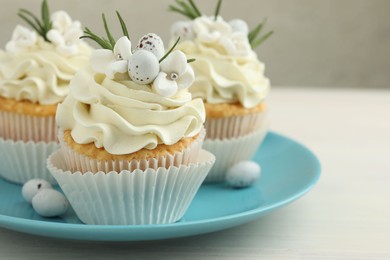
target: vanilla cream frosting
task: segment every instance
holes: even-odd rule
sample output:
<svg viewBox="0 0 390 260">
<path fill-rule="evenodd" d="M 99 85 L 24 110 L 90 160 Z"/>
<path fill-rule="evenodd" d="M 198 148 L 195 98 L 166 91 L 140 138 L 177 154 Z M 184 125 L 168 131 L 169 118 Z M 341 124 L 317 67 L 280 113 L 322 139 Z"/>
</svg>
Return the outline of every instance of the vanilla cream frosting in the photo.
<svg viewBox="0 0 390 260">
<path fill-rule="evenodd" d="M 103 147 L 108 152 L 112 154 L 127 154 L 135 152 L 143 148 L 153 149 L 159 144 L 171 145 L 183 138 L 192 137 L 199 133 L 205 120 L 205 112 L 203 103 L 201 99 L 193 99 L 187 88 L 180 91 L 173 97 L 164 97 L 154 92 L 150 85 L 141 85 L 129 80 L 122 81 L 109 79 L 105 74 L 93 73 L 88 70 L 79 71 L 70 84 L 70 92 L 64 102 L 58 106 L 56 118 L 58 125 L 65 130 L 70 130 L 74 141 L 80 144 L 94 143 L 97 148 Z"/>
<path fill-rule="evenodd" d="M 56 104 L 62 101 L 68 93 L 70 80 L 79 69 L 84 67 L 88 64 L 91 48 L 86 44 L 81 41 L 78 45 L 78 54 L 70 56 L 58 52 L 55 45 L 44 41 L 42 37 L 38 37 L 37 42 L 25 50 L 13 52 L 7 52 L 0 50 L 0 96 L 20 101 L 25 100 L 44 105 Z"/>
<path fill-rule="evenodd" d="M 242 32 L 235 32 L 232 27 L 220 17 L 216 20 L 203 16 L 192 21 L 192 36 L 181 42 L 175 48 L 182 51 L 189 57 L 197 60 L 191 64 L 195 72 L 195 81 L 190 90 L 194 97 L 200 97 L 206 102 L 211 104 L 240 102 L 246 108 L 250 108 L 254 107 L 263 101 L 269 92 L 270 86 L 270 80 L 264 76 L 265 65 L 258 60 L 256 53 L 251 48 L 246 34 Z"/>
</svg>

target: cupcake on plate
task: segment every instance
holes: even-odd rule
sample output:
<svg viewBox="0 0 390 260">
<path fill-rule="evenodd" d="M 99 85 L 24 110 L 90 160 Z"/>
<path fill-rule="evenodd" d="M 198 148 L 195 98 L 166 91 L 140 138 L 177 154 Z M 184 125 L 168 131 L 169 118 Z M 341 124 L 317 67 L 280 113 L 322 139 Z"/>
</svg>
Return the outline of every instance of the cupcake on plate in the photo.
<svg viewBox="0 0 390 260">
<path fill-rule="evenodd" d="M 91 49 L 88 45 L 79 39 L 82 34 L 81 24 L 77 21 L 72 21 L 71 17 L 64 11 L 58 11 L 50 14 L 47 2 L 43 0 L 41 20 L 28 10 L 20 9 L 19 16 L 31 26 L 32 30 L 21 25 L 17 25 L 10 40 L 6 45 L 4 50 L 0 50 L 0 176 L 12 182 L 23 183 L 33 178 L 46 179 L 54 184 L 54 180 L 46 168 L 46 157 L 58 148 L 55 119 L 57 104 L 63 101 L 69 90 L 69 81 L 79 69 L 87 65 Z"/>
<path fill-rule="evenodd" d="M 117 13 L 124 36 L 116 41 L 110 33 L 104 15 L 103 19 L 107 33 L 107 41 L 86 28 L 84 37 L 93 39 L 104 48 L 93 51 L 91 58 L 91 68 L 79 71 L 70 83 L 70 93 L 62 104 L 58 107 L 56 121 L 60 128 L 59 135 L 61 149 L 48 158 L 48 168 L 61 187 L 81 221 L 87 224 L 114 225 L 129 225 L 173 223 L 181 219 L 215 160 L 212 154 L 201 149 L 205 133 L 203 124 L 205 119 L 205 109 L 201 99 L 193 99 L 188 90 L 194 79 L 193 71 L 185 55 L 180 51 L 172 49 L 165 54 L 163 41 L 155 34 L 149 33 L 142 37 L 134 50 L 122 17 Z"/>
<path fill-rule="evenodd" d="M 181 13 L 188 17 L 191 21 L 178 21 L 172 25 L 171 32 L 173 38 L 181 37 L 181 41 L 176 48 L 197 60 L 193 67 L 195 74 L 195 83 L 189 88 L 193 96 L 202 98 L 205 102 L 206 114 L 206 120 L 205 125 L 207 133 L 204 148 L 216 155 L 216 162 L 205 182 L 217 182 L 224 181 L 227 169 L 239 161 L 251 159 L 266 135 L 268 125 L 266 120 L 267 108 L 265 100 L 270 88 L 270 80 L 264 76 L 264 64 L 259 61 L 253 49 L 270 36 L 272 31 L 260 36 L 264 23 L 260 24 L 250 32 L 247 23 L 240 19 L 226 21 L 218 14 L 222 3 L 219 0 L 214 16 L 203 16 L 193 1 L 183 1 L 177 6 L 171 5 L 169 10 Z"/>
</svg>

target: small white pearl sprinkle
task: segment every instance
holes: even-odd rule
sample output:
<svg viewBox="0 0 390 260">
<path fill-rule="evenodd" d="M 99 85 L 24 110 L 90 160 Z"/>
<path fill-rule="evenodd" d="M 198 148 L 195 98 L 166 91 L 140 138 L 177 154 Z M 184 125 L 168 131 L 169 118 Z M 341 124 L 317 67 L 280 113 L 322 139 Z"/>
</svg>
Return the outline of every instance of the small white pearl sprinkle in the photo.
<svg viewBox="0 0 390 260">
<path fill-rule="evenodd" d="M 170 79 L 173 80 L 177 80 L 179 77 L 180 76 L 176 73 L 174 72 L 170 74 Z"/>
<path fill-rule="evenodd" d="M 122 60 L 123 60 L 123 58 L 121 54 L 117 54 L 116 56 L 116 60 L 119 60 L 117 61 Z"/>
<path fill-rule="evenodd" d="M 52 185 L 48 182 L 46 180 L 40 179 L 31 179 L 24 184 L 22 188 L 22 195 L 25 200 L 30 203 L 31 203 L 34 196 L 42 189 L 51 189 L 52 187 Z"/>
</svg>

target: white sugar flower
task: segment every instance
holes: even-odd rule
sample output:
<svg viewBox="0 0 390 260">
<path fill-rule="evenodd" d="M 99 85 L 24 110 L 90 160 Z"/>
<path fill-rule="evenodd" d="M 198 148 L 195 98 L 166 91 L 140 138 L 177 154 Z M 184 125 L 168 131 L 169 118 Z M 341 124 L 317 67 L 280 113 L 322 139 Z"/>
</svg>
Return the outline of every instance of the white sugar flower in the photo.
<svg viewBox="0 0 390 260">
<path fill-rule="evenodd" d="M 154 81 L 152 87 L 155 92 L 162 96 L 169 97 L 175 95 L 177 91 L 190 87 L 194 80 L 194 72 L 191 66 L 187 63 L 187 59 L 184 53 L 178 50 L 172 52 L 169 56 L 160 63 L 160 72 Z"/>
<path fill-rule="evenodd" d="M 51 17 L 52 24 L 52 28 L 46 35 L 49 40 L 56 46 L 58 51 L 63 54 L 69 56 L 78 54 L 78 45 L 80 42 L 80 38 L 83 34 L 81 27 L 80 21 L 72 21 L 71 17 L 64 11 L 56 11 Z"/>
<path fill-rule="evenodd" d="M 177 21 L 179 22 L 175 22 L 171 27 L 171 36 L 174 38 L 181 37 L 182 40 L 191 40 L 194 38 L 194 34 L 192 26 L 192 21 Z"/>
<path fill-rule="evenodd" d="M 131 42 L 126 36 L 122 36 L 116 43 L 114 47 L 113 51 L 106 49 L 102 49 L 94 50 L 91 55 L 91 62 L 93 70 L 99 73 L 105 74 L 109 79 L 114 79 L 116 73 L 126 73 L 128 68 L 128 61 L 131 55 L 132 55 L 131 50 Z"/>
<path fill-rule="evenodd" d="M 240 19 L 233 19 L 235 20 L 231 20 L 229 23 L 232 29 L 232 32 L 241 32 L 245 34 L 246 36 L 249 32 L 249 28 L 246 22 Z"/>
<path fill-rule="evenodd" d="M 235 32 L 226 37 L 221 38 L 219 42 L 226 52 L 226 54 L 234 56 L 244 56 L 248 55 L 251 51 L 252 49 L 248 40 L 248 36 L 245 34 L 241 32 Z"/>
<path fill-rule="evenodd" d="M 206 43 L 213 43 L 219 41 L 221 37 L 230 34 L 232 29 L 230 25 L 222 19 L 219 15 L 216 20 L 212 17 L 200 16 L 202 17 L 196 18 L 193 22 L 193 29 L 196 34 L 199 41 Z"/>
<path fill-rule="evenodd" d="M 11 52 L 18 52 L 27 50 L 37 44 L 37 35 L 35 31 L 32 31 L 25 27 L 19 25 L 14 29 L 11 40 L 6 45 L 6 51 Z"/>
</svg>

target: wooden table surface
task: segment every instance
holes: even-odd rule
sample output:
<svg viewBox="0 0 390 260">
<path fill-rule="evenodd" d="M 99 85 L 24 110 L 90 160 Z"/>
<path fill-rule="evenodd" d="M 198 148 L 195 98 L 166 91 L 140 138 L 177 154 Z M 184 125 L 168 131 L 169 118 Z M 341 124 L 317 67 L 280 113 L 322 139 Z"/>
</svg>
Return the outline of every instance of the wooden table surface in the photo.
<svg viewBox="0 0 390 260">
<path fill-rule="evenodd" d="M 390 90 L 331 88 L 291 88 L 274 87 L 269 98 L 269 104 L 273 130 L 295 139 L 312 149 L 318 156 L 322 164 L 322 177 L 313 190 L 297 201 L 251 223 L 220 232 L 192 237 L 154 242 L 111 243 L 62 240 L 33 236 L 0 228 L 0 259 L 174 259 L 390 259 Z"/>
</svg>

